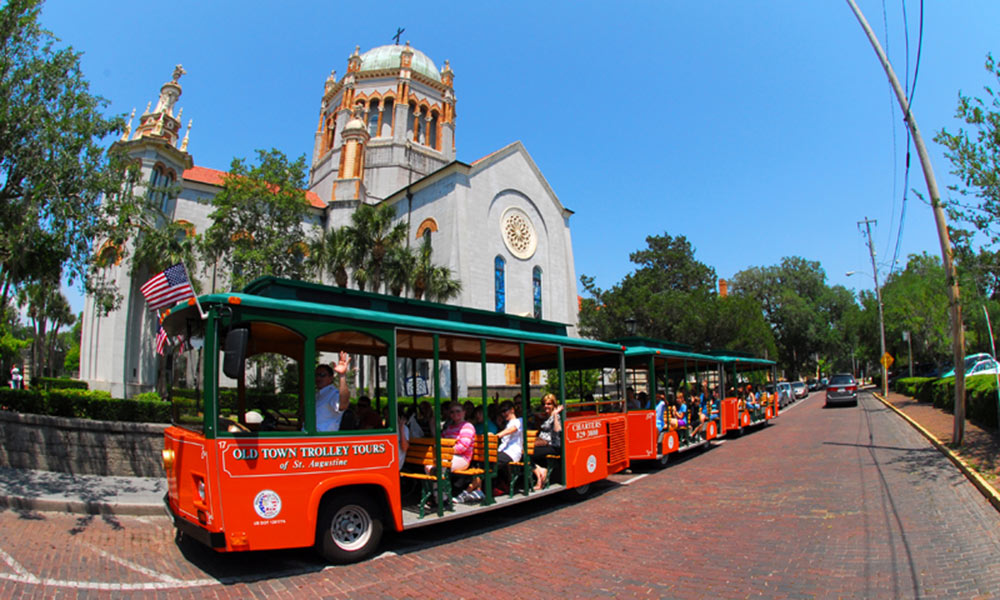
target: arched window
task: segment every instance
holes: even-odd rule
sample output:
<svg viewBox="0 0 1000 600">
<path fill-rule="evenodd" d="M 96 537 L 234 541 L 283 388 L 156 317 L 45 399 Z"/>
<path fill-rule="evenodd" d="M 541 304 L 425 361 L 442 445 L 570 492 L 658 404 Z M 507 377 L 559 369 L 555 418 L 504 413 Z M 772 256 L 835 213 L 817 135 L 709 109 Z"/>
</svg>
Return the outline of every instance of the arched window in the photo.
<svg viewBox="0 0 1000 600">
<path fill-rule="evenodd" d="M 383 100 L 383 104 L 380 131 L 380 137 L 391 137 L 394 114 L 394 101 L 391 97 Z"/>
<path fill-rule="evenodd" d="M 416 141 L 419 131 L 416 105 L 414 102 L 410 102 L 408 106 L 407 119 L 407 137 L 412 140 Z"/>
<path fill-rule="evenodd" d="M 540 267 L 534 266 L 532 273 L 533 307 L 533 317 L 537 319 L 542 319 L 542 275 Z"/>
<path fill-rule="evenodd" d="M 370 137 L 373 138 L 378 136 L 378 125 L 380 116 L 379 105 L 379 101 L 376 99 L 372 99 L 369 104 L 368 111 L 368 132 Z"/>
<path fill-rule="evenodd" d="M 495 285 L 495 311 L 501 313 L 505 312 L 505 262 L 504 258 L 498 255 L 495 259 L 495 271 L 494 275 Z"/>
<path fill-rule="evenodd" d="M 432 112 L 427 133 L 427 145 L 432 148 L 438 149 L 438 137 L 437 133 L 438 129 L 438 115 L 437 111 Z"/>
</svg>

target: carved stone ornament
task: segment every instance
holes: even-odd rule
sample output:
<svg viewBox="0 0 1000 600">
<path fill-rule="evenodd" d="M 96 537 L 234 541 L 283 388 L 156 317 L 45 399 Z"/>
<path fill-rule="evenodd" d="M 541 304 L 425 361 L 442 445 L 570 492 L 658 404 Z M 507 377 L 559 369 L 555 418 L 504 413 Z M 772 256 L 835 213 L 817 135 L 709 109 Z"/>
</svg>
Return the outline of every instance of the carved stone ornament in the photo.
<svg viewBox="0 0 1000 600">
<path fill-rule="evenodd" d="M 521 259 L 528 259 L 533 255 L 537 247 L 537 236 L 533 225 L 528 215 L 520 209 L 512 207 L 507 209 L 503 214 L 500 221 L 501 232 L 505 245 L 514 256 Z"/>
</svg>

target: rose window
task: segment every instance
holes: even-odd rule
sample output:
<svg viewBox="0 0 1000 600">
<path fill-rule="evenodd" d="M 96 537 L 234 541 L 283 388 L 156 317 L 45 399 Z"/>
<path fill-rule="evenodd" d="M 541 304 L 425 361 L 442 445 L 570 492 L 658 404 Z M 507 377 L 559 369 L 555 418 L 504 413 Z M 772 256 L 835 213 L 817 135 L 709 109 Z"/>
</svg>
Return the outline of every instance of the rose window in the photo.
<svg viewBox="0 0 1000 600">
<path fill-rule="evenodd" d="M 530 258 L 535 252 L 537 241 L 534 228 L 528 215 L 519 209 L 511 208 L 506 211 L 501 220 L 501 232 L 506 246 L 513 255 L 522 259 Z"/>
</svg>

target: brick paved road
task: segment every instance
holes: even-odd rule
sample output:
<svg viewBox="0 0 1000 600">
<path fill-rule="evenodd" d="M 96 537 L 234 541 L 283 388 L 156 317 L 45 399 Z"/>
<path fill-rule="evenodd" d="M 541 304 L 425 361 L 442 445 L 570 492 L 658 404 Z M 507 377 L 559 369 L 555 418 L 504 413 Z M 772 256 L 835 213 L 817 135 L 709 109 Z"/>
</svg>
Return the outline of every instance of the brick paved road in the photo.
<svg viewBox="0 0 1000 600">
<path fill-rule="evenodd" d="M 387 540 L 382 557 L 357 565 L 327 568 L 308 551 L 217 555 L 194 544 L 176 545 L 166 518 L 107 518 L 45 513 L 0 512 L 0 598 L 67 596 L 258 597 L 527 597 L 532 596 L 763 597 L 946 598 L 1000 597 L 1000 517 L 949 463 L 896 415 L 866 395 L 858 408 L 823 409 L 819 393 L 782 414 L 777 424 L 725 443 L 660 471 L 636 469 L 636 473 L 616 477 L 584 502 L 545 498 L 529 505 L 527 515 L 516 506 L 468 521 L 416 530 Z"/>
</svg>

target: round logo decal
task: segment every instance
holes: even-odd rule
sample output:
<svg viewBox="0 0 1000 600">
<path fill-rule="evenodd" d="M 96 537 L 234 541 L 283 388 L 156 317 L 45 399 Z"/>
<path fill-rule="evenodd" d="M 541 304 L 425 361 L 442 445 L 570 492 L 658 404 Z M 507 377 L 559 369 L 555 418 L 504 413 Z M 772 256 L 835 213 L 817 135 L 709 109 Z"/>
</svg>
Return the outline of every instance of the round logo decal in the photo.
<svg viewBox="0 0 1000 600">
<path fill-rule="evenodd" d="M 597 467 L 597 460 L 595 455 L 590 455 L 587 460 L 587 469 L 589 473 L 593 473 Z"/>
<path fill-rule="evenodd" d="M 675 443 L 675 439 L 673 435 L 668 435 L 667 447 L 669 450 L 673 450 L 674 448 Z"/>
<path fill-rule="evenodd" d="M 280 513 L 282 504 L 280 496 L 275 492 L 271 490 L 262 490 L 256 496 L 253 502 L 255 510 L 259 516 L 265 519 L 273 519 Z"/>
<path fill-rule="evenodd" d="M 709 424 L 708 433 L 708 437 L 710 438 L 714 438 L 716 434 L 715 427 L 715 423 L 713 422 Z"/>
</svg>

